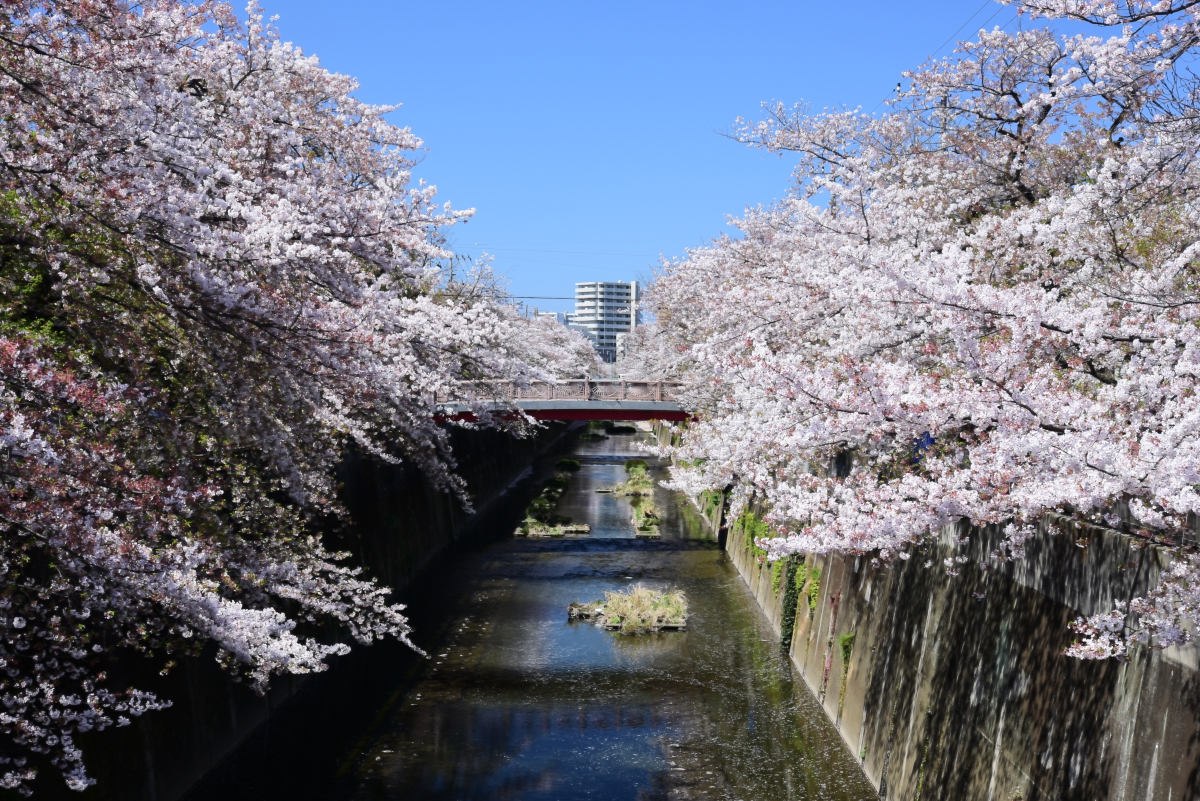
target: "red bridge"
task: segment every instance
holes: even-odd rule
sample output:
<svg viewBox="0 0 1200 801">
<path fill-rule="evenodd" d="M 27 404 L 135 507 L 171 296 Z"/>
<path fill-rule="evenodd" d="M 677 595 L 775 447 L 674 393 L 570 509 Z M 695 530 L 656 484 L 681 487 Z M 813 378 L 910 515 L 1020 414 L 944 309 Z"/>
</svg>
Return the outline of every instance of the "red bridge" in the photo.
<svg viewBox="0 0 1200 801">
<path fill-rule="evenodd" d="M 652 420 L 681 421 L 689 418 L 690 414 L 677 399 L 683 385 L 678 382 L 654 381 L 589 380 L 552 382 L 533 382 L 527 387 L 520 387 L 510 382 L 497 382 L 486 385 L 488 394 L 495 398 L 494 405 L 499 411 L 514 406 L 534 418 L 542 420 Z M 462 400 L 438 395 L 440 413 L 449 419 L 470 419 L 474 417 L 468 404 Z"/>
</svg>

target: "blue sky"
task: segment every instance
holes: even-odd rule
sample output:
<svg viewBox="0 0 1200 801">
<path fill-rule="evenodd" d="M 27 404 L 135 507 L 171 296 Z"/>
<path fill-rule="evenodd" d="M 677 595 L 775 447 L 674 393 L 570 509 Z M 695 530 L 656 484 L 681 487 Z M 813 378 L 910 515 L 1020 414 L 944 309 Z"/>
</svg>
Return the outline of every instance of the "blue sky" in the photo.
<svg viewBox="0 0 1200 801">
<path fill-rule="evenodd" d="M 466 255 L 489 251 L 514 296 L 571 296 L 575 281 L 647 279 L 660 256 L 675 257 L 728 229 L 727 216 L 786 194 L 791 162 L 744 147 L 721 136 L 739 116 L 758 117 L 761 101 L 807 101 L 817 108 L 844 104 L 872 109 L 895 87 L 902 71 L 953 48 L 944 42 L 969 20 L 957 38 L 970 37 L 982 24 L 1015 26 L 1013 8 L 975 0 L 924 0 L 920 3 L 712 2 L 457 2 L 262 0 L 285 39 L 320 57 L 324 67 L 359 78 L 363 101 L 404 104 L 391 120 L 412 128 L 429 149 L 414 174 L 438 186 L 440 200 L 478 211 L 474 219 L 450 233 L 452 248 Z M 529 299 L 542 309 L 571 310 L 572 301 Z"/>
</svg>

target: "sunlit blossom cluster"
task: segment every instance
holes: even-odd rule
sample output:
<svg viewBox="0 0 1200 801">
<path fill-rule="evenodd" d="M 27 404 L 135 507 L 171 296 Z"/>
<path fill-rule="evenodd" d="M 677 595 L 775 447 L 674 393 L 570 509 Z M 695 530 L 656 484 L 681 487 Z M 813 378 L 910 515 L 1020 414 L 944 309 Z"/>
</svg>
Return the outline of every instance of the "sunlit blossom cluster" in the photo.
<svg viewBox="0 0 1200 801">
<path fill-rule="evenodd" d="M 990 559 L 1019 558 L 1050 512 L 1085 526 L 1101 526 L 1176 548 L 1159 588 L 1126 606 L 1076 624 L 1080 639 L 1068 652 L 1081 657 L 1121 656 L 1133 641 L 1163 647 L 1192 638 L 1200 564 L 1183 549 L 1192 516 L 1200 510 L 1200 235 L 1199 199 L 1200 86 L 1191 70 L 1200 40 L 1200 8 L 1189 2 L 1026 1 L 1021 10 L 1031 17 L 1069 17 L 1096 25 L 1089 34 L 1061 35 L 1047 28 L 981 31 L 952 55 L 910 72 L 884 114 L 767 105 L 763 121 L 739 123 L 742 142 L 798 158 L 794 189 L 784 202 L 748 211 L 736 224 L 740 231 L 665 265 L 649 299 L 658 322 L 651 347 L 674 356 L 678 371 L 710 399 L 675 448 L 674 486 L 688 492 L 732 488 L 735 504 L 760 500 L 777 535 L 759 543 L 776 558 L 798 552 L 871 554 L 879 560 L 906 559 L 952 525 L 1000 526 L 1006 543 Z M 954 574 L 964 560 L 955 556 L 942 567 Z"/>
<path fill-rule="evenodd" d="M 433 187 L 410 182 L 417 137 L 384 119 L 393 109 L 358 102 L 353 79 L 334 74 L 277 36 L 254 5 L 244 25 L 228 6 L 210 2 L 95 0 L 16 1 L 0 19 L 0 582 L 0 786 L 28 792 L 38 765 L 54 764 L 76 791 L 91 785 L 75 736 L 170 704 L 138 689 L 109 686 L 103 667 L 115 655 L 141 651 L 168 672 L 179 658 L 215 642 L 220 662 L 261 690 L 273 674 L 318 672 L 352 643 L 410 634 L 401 606 L 319 537 L 342 516 L 333 471 L 349 447 L 388 461 L 413 460 L 440 487 L 469 502 L 438 414 L 437 397 L 452 394 L 477 407 L 482 423 L 524 430 L 532 423 L 518 415 L 493 415 L 488 383 L 577 377 L 595 363 L 587 341 L 560 326 L 520 317 L 484 268 L 466 274 L 443 245 L 443 230 L 471 216 L 436 204 Z"/>
</svg>

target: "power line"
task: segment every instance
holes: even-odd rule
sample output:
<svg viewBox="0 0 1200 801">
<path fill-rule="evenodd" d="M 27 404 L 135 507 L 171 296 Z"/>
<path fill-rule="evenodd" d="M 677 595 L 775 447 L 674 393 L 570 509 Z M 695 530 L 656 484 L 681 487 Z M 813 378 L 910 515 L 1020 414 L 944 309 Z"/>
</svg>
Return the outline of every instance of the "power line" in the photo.
<svg viewBox="0 0 1200 801">
<path fill-rule="evenodd" d="M 994 0 L 985 0 L 984 4 L 975 12 L 931 54 L 930 58 L 935 56 L 951 41 L 985 8 Z M 1001 6 L 979 26 L 983 28 L 1005 9 Z M 869 112 L 872 114 L 889 99 L 885 97 Z M 1007 27 L 1019 14 L 1019 10 L 1016 14 L 1001 26 L 1002 29 Z"/>
<path fill-rule="evenodd" d="M 931 55 L 934 56 L 952 40 L 985 8 L 992 3 L 993 0 L 985 0 L 985 2 L 967 20 L 936 49 L 935 49 Z M 983 23 L 985 26 L 991 18 Z"/>
</svg>

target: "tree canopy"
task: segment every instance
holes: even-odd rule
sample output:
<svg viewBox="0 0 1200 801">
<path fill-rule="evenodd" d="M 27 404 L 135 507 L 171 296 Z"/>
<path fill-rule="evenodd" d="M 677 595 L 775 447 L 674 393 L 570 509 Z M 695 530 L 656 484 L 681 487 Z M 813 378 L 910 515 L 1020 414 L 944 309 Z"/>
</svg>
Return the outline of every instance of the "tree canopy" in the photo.
<svg viewBox="0 0 1200 801">
<path fill-rule="evenodd" d="M 747 212 L 731 235 L 665 265 L 649 296 L 658 328 L 645 347 L 670 356 L 705 411 L 675 449 L 674 487 L 691 492 L 732 487 L 738 503 L 761 498 L 776 536 L 759 543 L 777 557 L 797 552 L 872 554 L 881 560 L 906 559 L 953 523 L 1003 527 L 1006 546 L 991 558 L 1014 559 L 1049 514 L 1118 530 L 1178 548 L 1165 580 L 1147 596 L 1076 625 L 1083 637 L 1069 652 L 1082 657 L 1121 656 L 1133 640 L 1162 647 L 1190 640 L 1200 598 L 1200 560 L 1180 545 L 1200 507 L 1200 274 L 1199 270 L 1200 84 L 1192 70 L 1200 41 L 1200 6 L 1191 2 L 1021 1 L 1026 16 L 1070 18 L 1093 25 L 1086 34 L 1062 35 L 1037 25 L 1013 33 L 982 30 L 948 57 L 911 71 L 883 114 L 768 104 L 762 121 L 739 121 L 736 138 L 753 147 L 796 155 L 795 183 L 786 201 Z M 952 574 L 967 559 L 946 559 Z"/>
<path fill-rule="evenodd" d="M 102 660 L 115 648 L 157 656 L 193 653 L 215 641 L 221 663 L 262 689 L 273 674 L 317 671 L 349 645 L 298 633 L 297 625 L 331 621 L 360 643 L 410 633 L 400 605 L 387 602 L 387 591 L 321 545 L 319 523 L 342 515 L 332 471 L 351 445 L 387 461 L 413 460 L 441 487 L 469 501 L 436 411 L 437 393 L 466 393 L 484 423 L 522 430 L 530 421 L 489 415 L 488 383 L 577 376 L 595 360 L 586 341 L 563 327 L 520 317 L 483 270 L 462 278 L 442 233 L 472 214 L 436 205 L 434 187 L 410 182 L 419 138 L 385 120 L 393 108 L 356 101 L 357 84 L 280 40 L 252 3 L 247 25 L 224 3 L 169 0 L 17 0 L 0 17 L 0 563 L 0 728 L 9 738 L 0 748 L 0 787 L 28 790 L 40 759 L 59 767 L 73 790 L 90 785 L 74 733 L 128 723 L 128 717 L 169 703 L 137 689 L 106 686 Z"/>
</svg>

